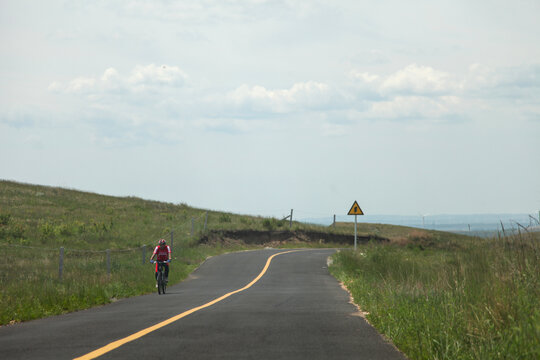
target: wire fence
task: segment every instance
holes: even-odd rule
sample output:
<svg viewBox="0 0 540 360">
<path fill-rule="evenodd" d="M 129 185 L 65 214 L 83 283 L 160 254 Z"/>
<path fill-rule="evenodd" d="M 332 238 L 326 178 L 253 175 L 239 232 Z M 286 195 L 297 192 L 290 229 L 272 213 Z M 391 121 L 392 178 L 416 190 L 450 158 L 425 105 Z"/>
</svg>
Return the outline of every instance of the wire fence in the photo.
<svg viewBox="0 0 540 360">
<path fill-rule="evenodd" d="M 156 244 L 157 240 L 136 247 L 98 250 L 94 249 L 80 249 L 67 246 L 53 247 L 46 247 L 7 243 L 0 243 L 5 259 L 24 258 L 33 265 L 26 264 L 25 266 L 39 267 L 43 273 L 52 274 L 56 266 L 58 279 L 62 280 L 68 270 L 77 268 L 81 271 L 88 271 L 105 270 L 107 275 L 129 264 L 131 267 L 136 261 L 142 265 L 147 264 Z M 208 211 L 177 225 L 169 231 L 160 234 L 158 238 L 167 238 L 170 248 L 174 249 L 175 233 L 178 238 L 188 236 L 192 239 L 199 230 L 206 231 L 208 223 Z M 5 275 L 9 272 L 9 266 L 6 261 L 6 268 Z M 24 259 L 18 262 L 25 263 Z"/>
<path fill-rule="evenodd" d="M 57 270 L 57 278 L 62 279 L 67 271 L 76 266 L 71 260 L 76 260 L 95 270 L 99 268 L 109 275 L 129 262 L 131 267 L 138 262 L 142 265 L 147 264 L 158 238 L 163 238 L 167 240 L 170 247 L 174 251 L 176 240 L 176 246 L 187 239 L 195 240 L 195 235 L 204 233 L 208 230 L 209 220 L 209 211 L 204 211 L 178 224 L 173 228 L 165 230 L 158 235 L 154 241 L 145 243 L 135 247 L 112 249 L 80 249 L 68 246 L 52 247 L 44 247 L 19 244 L 12 244 L 0 243 L 0 247 L 6 255 L 20 256 L 21 251 L 36 259 L 40 259 L 49 271 L 55 266 Z M 529 226 L 513 221 L 511 226 L 506 226 L 501 220 L 499 237 L 521 232 L 537 231 L 540 221 L 529 215 Z M 289 214 L 281 219 L 286 221 L 292 229 L 293 217 L 320 216 L 325 214 L 308 211 L 302 209 L 296 210 L 291 209 Z M 217 218 L 215 212 L 211 218 L 215 222 L 229 222 L 231 218 L 222 214 Z M 329 218 L 328 223 L 335 228 L 336 224 L 336 214 Z M 6 264 L 6 269 L 10 268 Z"/>
</svg>

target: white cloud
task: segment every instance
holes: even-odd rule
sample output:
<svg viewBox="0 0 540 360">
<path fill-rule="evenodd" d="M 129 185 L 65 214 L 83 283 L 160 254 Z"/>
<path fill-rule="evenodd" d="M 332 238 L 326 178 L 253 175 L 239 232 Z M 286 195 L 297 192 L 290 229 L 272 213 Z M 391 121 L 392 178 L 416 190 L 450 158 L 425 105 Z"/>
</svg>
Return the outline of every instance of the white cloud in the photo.
<svg viewBox="0 0 540 360">
<path fill-rule="evenodd" d="M 92 92 L 98 82 L 95 80 L 97 79 L 80 77 L 75 79 L 71 81 L 69 85 L 67 86 L 66 91 L 71 93 L 86 92 Z"/>
<path fill-rule="evenodd" d="M 426 96 L 448 94 L 453 93 L 459 90 L 461 86 L 458 80 L 446 72 L 440 71 L 428 66 L 420 66 L 416 64 L 411 64 L 399 70 L 392 74 L 385 76 L 354 70 L 350 72 L 350 76 L 357 81 L 357 85 L 371 89 L 372 91 L 384 96 L 399 95 L 424 95 Z"/>
<path fill-rule="evenodd" d="M 346 134 L 348 129 L 363 120 L 453 122 L 471 119 L 482 109 L 510 109 L 510 101 L 493 101 L 490 97 L 503 96 L 505 100 L 518 95 L 520 102 L 528 98 L 527 114 L 540 113 L 538 102 L 529 93 L 538 94 L 538 66 L 495 70 L 474 64 L 461 75 L 442 71 L 429 66 L 412 64 L 389 74 L 376 73 L 355 69 L 349 72 L 353 85 L 315 81 L 297 82 L 285 88 L 269 88 L 263 85 L 241 85 L 230 91 L 205 88 L 199 78 L 187 83 L 188 77 L 178 66 L 137 65 L 129 74 L 123 74 L 114 68 L 108 68 L 98 77 L 80 77 L 66 83 L 52 82 L 48 91 L 84 98 L 82 113 L 87 122 L 110 138 L 131 132 L 137 134 L 137 139 L 142 139 L 150 127 L 156 132 L 179 134 L 191 129 L 216 132 L 239 133 L 274 130 L 289 126 L 303 126 L 308 123 L 321 129 L 322 133 L 329 136 L 340 136 Z"/>
<path fill-rule="evenodd" d="M 428 95 L 449 93 L 457 90 L 459 86 L 448 73 L 436 70 L 428 66 L 420 66 L 412 64 L 387 77 L 380 85 L 379 89 L 383 94 L 387 93 L 408 94 L 406 93 L 419 94 L 424 94 Z"/>
<path fill-rule="evenodd" d="M 150 89 L 154 91 L 171 87 L 176 88 L 181 87 L 185 85 L 188 77 L 179 67 L 173 66 L 151 64 L 144 66 L 140 65 L 135 67 L 133 71 L 127 76 L 121 76 L 119 72 L 113 68 L 107 68 L 101 77 L 81 77 L 71 80 L 68 84 L 64 85 L 59 82 L 54 82 L 49 85 L 48 90 L 54 92 L 62 92 L 76 94 L 90 94 L 97 95 L 107 93 L 111 91 L 140 92 L 145 91 Z"/>
<path fill-rule="evenodd" d="M 434 98 L 421 96 L 398 96 L 387 101 L 374 102 L 367 113 L 367 117 L 387 119 L 423 119 L 427 118 L 436 120 L 455 115 L 459 112 L 462 101 L 459 97 L 451 96 L 446 96 Z"/>
<path fill-rule="evenodd" d="M 466 115 L 474 110 L 470 105 L 474 99 L 481 108 L 500 109 L 513 107 L 516 100 L 522 107 L 527 103 L 529 111 L 540 110 L 540 65 L 532 65 L 494 69 L 478 64 L 473 64 L 461 75 L 438 70 L 428 66 L 411 64 L 393 73 L 387 74 L 375 74 L 355 69 L 348 74 L 354 81 L 353 90 L 359 98 L 368 102 L 370 109 L 362 113 L 362 117 L 377 119 L 463 119 L 471 116 Z"/>
<path fill-rule="evenodd" d="M 187 75 L 179 68 L 174 66 L 165 66 L 167 65 L 158 66 L 151 64 L 147 66 L 137 66 L 128 79 L 128 83 L 138 85 L 146 85 L 153 84 L 175 86 L 182 86 L 187 79 Z"/>
<path fill-rule="evenodd" d="M 350 76 L 364 83 L 370 84 L 375 82 L 381 78 L 377 75 L 368 73 L 369 72 L 360 72 L 356 70 L 352 70 L 350 73 Z"/>
<path fill-rule="evenodd" d="M 111 82 L 116 81 L 120 78 L 117 70 L 113 68 L 108 68 L 104 73 L 102 77 L 101 76 L 101 81 L 107 82 Z"/>
<path fill-rule="evenodd" d="M 350 72 L 350 76 L 355 81 L 353 91 L 357 92 L 358 97 L 365 100 L 368 105 L 366 110 L 357 114 L 361 118 L 394 120 L 423 119 L 438 120 L 442 118 L 455 117 L 463 110 L 461 95 L 462 86 L 461 81 L 458 77 L 431 67 L 411 64 L 401 69 L 388 75 L 363 72 L 356 69 Z"/>
<path fill-rule="evenodd" d="M 527 104 L 540 111 L 540 103 L 538 100 L 540 97 L 540 65 L 538 64 L 499 68 L 492 68 L 474 63 L 470 68 L 468 73 L 463 82 L 465 91 L 468 96 L 484 100 L 492 99 L 499 104 L 506 102 L 516 102 L 523 106 Z"/>
<path fill-rule="evenodd" d="M 283 89 L 269 90 L 262 86 L 250 86 L 243 84 L 227 95 L 227 101 L 239 108 L 260 112 L 265 111 L 273 113 L 283 113 L 295 111 L 304 111 L 319 108 L 324 105 L 328 105 L 332 96 L 330 88 L 327 84 L 313 81 L 297 83 L 288 89 Z"/>
</svg>

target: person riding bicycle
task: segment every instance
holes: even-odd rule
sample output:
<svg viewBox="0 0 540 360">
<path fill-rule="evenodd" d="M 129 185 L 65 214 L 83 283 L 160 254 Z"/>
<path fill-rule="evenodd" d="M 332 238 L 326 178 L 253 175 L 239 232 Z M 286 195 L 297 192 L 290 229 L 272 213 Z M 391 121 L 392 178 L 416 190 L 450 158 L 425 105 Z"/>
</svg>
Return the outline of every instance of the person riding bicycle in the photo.
<svg viewBox="0 0 540 360">
<path fill-rule="evenodd" d="M 171 260 L 171 251 L 170 246 L 167 245 L 165 239 L 160 239 L 157 246 L 156 246 L 150 259 L 151 263 L 156 256 L 158 261 L 167 263 L 163 264 L 165 268 L 165 281 L 168 281 L 169 268 L 169 264 L 168 264 Z M 155 273 L 156 281 L 157 279 L 158 269 L 158 265 L 156 261 Z"/>
</svg>

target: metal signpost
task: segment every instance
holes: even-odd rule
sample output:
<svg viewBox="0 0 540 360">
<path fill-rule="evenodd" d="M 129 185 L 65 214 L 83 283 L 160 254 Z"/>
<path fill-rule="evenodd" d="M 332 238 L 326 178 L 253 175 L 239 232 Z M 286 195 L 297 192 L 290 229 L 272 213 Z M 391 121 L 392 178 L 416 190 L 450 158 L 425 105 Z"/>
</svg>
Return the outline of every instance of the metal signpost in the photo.
<svg viewBox="0 0 540 360">
<path fill-rule="evenodd" d="M 355 215 L 354 242 L 354 248 L 355 252 L 357 248 L 357 216 L 360 215 L 364 215 L 364 214 L 357 202 L 358 201 L 355 201 L 348 213 L 348 215 Z"/>
</svg>

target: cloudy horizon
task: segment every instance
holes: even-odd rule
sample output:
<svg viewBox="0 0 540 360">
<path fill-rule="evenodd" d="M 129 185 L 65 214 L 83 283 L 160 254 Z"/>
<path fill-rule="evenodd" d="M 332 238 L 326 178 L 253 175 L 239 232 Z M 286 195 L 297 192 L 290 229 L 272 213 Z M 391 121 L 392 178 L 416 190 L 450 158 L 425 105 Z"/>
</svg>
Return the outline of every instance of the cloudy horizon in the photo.
<svg viewBox="0 0 540 360">
<path fill-rule="evenodd" d="M 540 6 L 536 1 L 502 2 L 414 2 L 414 6 L 391 0 L 375 4 L 362 1 L 200 1 L 124 1 L 108 2 L 60 1 L 3 1 L 0 5 L 0 80 L 0 178 L 38 184 L 60 186 L 119 196 L 133 196 L 232 212 L 279 216 L 294 208 L 303 218 L 346 212 L 355 199 L 371 214 L 536 213 L 540 208 L 538 155 L 540 147 L 540 25 L 536 19 Z"/>
</svg>

